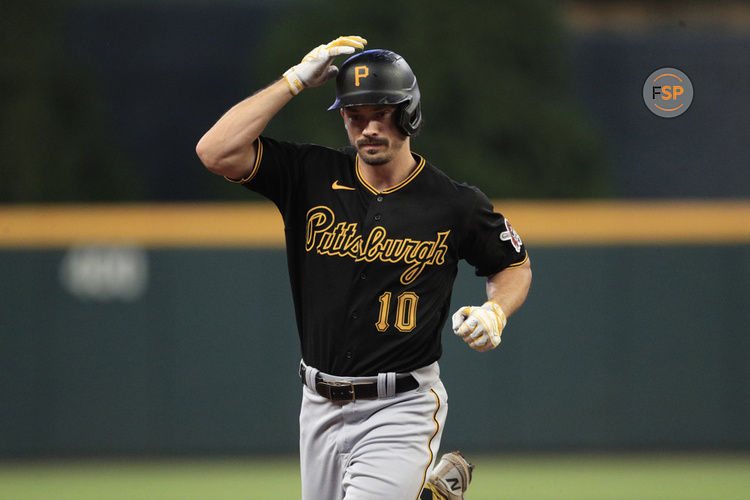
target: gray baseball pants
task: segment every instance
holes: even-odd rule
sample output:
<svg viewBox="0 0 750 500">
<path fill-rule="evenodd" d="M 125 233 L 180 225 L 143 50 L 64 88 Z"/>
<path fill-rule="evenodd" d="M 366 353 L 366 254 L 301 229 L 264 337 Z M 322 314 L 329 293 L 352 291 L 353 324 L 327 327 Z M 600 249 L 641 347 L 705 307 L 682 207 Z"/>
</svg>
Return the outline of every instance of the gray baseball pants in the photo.
<svg viewBox="0 0 750 500">
<path fill-rule="evenodd" d="M 331 401 L 319 395 L 310 388 L 318 371 L 307 366 L 300 415 L 300 459 L 303 500 L 417 500 L 437 455 L 447 413 L 447 395 L 439 376 L 439 365 L 434 363 L 410 373 L 419 381 L 419 388 L 394 395 L 393 381 L 396 374 L 381 374 L 377 377 L 346 378 L 320 374 L 327 380 L 357 383 L 379 380 L 379 398 L 344 403 Z"/>
</svg>

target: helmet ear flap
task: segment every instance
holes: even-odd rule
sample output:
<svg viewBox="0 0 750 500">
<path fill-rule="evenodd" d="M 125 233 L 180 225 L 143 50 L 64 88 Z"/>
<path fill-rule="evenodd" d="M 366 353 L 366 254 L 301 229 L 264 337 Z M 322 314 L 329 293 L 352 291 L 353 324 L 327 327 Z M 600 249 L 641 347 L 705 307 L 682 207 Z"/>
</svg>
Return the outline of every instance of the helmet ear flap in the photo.
<svg viewBox="0 0 750 500">
<path fill-rule="evenodd" d="M 409 136 L 415 135 L 421 127 L 422 123 L 421 100 L 410 99 L 410 100 L 400 105 L 399 106 L 399 114 L 397 123 L 398 127 L 403 134 Z"/>
</svg>

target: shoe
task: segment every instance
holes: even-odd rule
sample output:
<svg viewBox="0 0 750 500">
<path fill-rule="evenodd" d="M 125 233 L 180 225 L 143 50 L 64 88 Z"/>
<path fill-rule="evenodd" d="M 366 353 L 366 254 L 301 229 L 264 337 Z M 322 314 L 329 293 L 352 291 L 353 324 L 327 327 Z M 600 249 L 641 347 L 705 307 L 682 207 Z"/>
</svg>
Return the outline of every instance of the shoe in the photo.
<svg viewBox="0 0 750 500">
<path fill-rule="evenodd" d="M 470 484 L 472 477 L 472 473 L 474 466 L 468 462 L 460 452 L 456 451 L 444 454 L 439 462 L 431 472 L 428 482 L 434 489 L 448 500 L 464 500 L 464 494 Z"/>
</svg>

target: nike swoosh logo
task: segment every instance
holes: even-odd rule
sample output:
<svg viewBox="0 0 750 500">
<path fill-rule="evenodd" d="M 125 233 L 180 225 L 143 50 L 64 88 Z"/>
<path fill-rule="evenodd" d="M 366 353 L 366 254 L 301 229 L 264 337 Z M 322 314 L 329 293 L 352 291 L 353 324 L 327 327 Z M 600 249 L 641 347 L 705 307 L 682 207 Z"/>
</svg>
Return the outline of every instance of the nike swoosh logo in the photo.
<svg viewBox="0 0 750 500">
<path fill-rule="evenodd" d="M 337 182 L 339 181 L 337 180 L 335 181 L 334 181 L 331 187 L 335 190 L 355 190 L 355 188 L 341 185 Z"/>
</svg>

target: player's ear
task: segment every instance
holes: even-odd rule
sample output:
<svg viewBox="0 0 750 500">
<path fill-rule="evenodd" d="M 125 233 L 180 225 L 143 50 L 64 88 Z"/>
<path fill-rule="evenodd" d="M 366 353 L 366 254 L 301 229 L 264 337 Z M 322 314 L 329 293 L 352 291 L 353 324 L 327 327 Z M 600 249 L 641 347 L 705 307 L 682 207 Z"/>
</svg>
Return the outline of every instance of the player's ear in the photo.
<svg viewBox="0 0 750 500">
<path fill-rule="evenodd" d="M 348 124 L 346 118 L 346 114 L 344 108 L 340 108 L 339 111 L 342 118 L 343 124 L 346 130 L 348 131 Z"/>
</svg>

